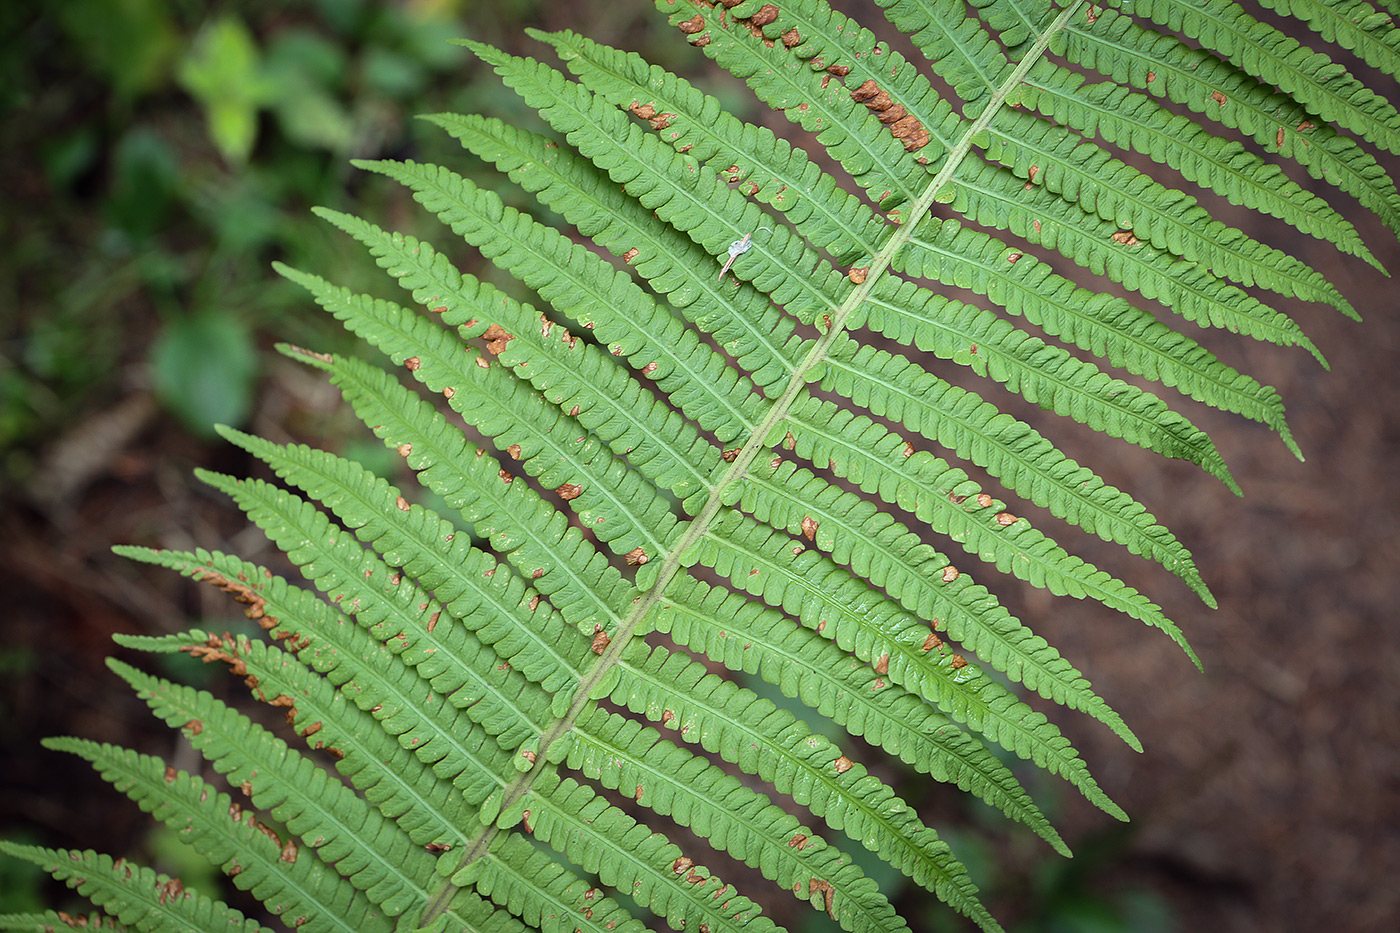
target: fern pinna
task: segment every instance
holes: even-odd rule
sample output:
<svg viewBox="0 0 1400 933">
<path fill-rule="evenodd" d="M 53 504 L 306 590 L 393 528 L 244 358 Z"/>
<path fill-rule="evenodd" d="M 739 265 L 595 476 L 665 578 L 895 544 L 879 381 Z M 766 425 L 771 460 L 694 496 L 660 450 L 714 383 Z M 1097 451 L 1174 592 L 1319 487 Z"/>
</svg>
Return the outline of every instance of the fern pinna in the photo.
<svg viewBox="0 0 1400 933">
<path fill-rule="evenodd" d="M 924 57 L 913 62 L 819 0 L 657 0 L 678 34 L 812 136 L 860 190 L 848 190 L 799 149 L 661 68 L 571 33 L 538 34 L 572 73 L 466 41 L 555 135 L 472 114 L 427 117 L 568 222 L 578 236 L 549 228 L 448 168 L 403 160 L 356 163 L 405 185 L 424 209 L 539 297 L 531 306 L 457 269 L 436 246 L 336 211 L 318 213 L 367 250 L 412 299 L 406 305 L 355 293 L 303 270 L 278 269 L 403 371 L 289 347 L 284 352 L 326 371 L 363 422 L 404 460 L 444 514 L 343 457 L 224 430 L 286 484 L 208 474 L 304 573 L 307 589 L 225 553 L 121 550 L 228 590 L 272 637 L 266 642 L 198 631 L 122 644 L 225 663 L 261 700 L 284 708 L 298 740 L 330 753 L 333 770 L 212 697 L 113 662 L 111 667 L 243 793 L 244 804 L 148 755 L 78 739 L 51 742 L 83 758 L 293 926 L 311 930 L 639 930 L 648 911 L 678 930 L 770 930 L 761 886 L 737 891 L 662 834 L 668 821 L 686 828 L 853 932 L 916 929 L 848 854 L 818 833 L 844 833 L 985 929 L 998 929 L 960 863 L 911 805 L 807 719 L 743 686 L 761 681 L 922 773 L 976 795 L 1068 856 L 1067 846 L 993 748 L 1033 761 L 1124 820 L 1059 729 L 1025 700 L 1029 693 L 1091 715 L 1136 749 L 1137 738 L 1077 670 L 973 579 L 979 560 L 1060 596 L 1095 599 L 1165 633 L 1195 660 L 1184 634 L 1147 596 L 1072 554 L 1027 519 L 1036 507 L 1161 565 L 1214 604 L 1187 548 L 1126 492 L 1108 485 L 1035 429 L 933 372 L 936 359 L 961 364 L 1043 408 L 1235 483 L 1210 438 L 1141 381 L 1270 426 L 1295 453 L 1278 394 L 1153 315 L 1158 305 L 1193 323 L 1318 352 L 1268 293 L 1353 308 L 1316 269 L 1215 219 L 1192 196 L 1129 165 L 1133 152 L 1220 196 L 1375 263 L 1351 222 L 1287 171 L 1336 186 L 1400 233 L 1400 195 L 1366 146 L 1400 152 L 1400 113 L 1336 62 L 1224 0 L 1124 0 L 1100 6 L 1008 1 L 879 0 L 889 21 Z M 143 929 L 256 927 L 233 908 L 105 856 L 5 844 L 6 852 L 48 866 L 121 924 Z M 1300 0 L 1283 8 L 1378 71 L 1397 73 L 1400 39 L 1390 15 L 1361 0 Z M 1052 269 L 1077 264 L 1132 293 L 1094 292 Z M 982 469 L 1025 505 L 1006 505 L 942 455 Z M 32 929 L 53 919 L 10 916 L 6 927 Z M 986 306 L 945 297 L 948 286 L 972 291 Z"/>
</svg>

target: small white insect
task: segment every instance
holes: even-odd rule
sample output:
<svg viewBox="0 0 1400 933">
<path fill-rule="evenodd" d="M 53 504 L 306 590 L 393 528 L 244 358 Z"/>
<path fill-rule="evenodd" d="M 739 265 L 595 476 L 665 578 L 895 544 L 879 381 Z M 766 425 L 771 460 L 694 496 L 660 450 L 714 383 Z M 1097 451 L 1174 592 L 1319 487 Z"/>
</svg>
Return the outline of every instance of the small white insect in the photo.
<svg viewBox="0 0 1400 933">
<path fill-rule="evenodd" d="M 737 258 L 748 250 L 751 245 L 752 232 L 746 234 L 740 239 L 732 242 L 728 248 L 728 258 L 724 263 L 717 277 L 717 281 L 722 280 Z M 757 228 L 771 232 L 770 228 L 765 227 Z"/>
</svg>

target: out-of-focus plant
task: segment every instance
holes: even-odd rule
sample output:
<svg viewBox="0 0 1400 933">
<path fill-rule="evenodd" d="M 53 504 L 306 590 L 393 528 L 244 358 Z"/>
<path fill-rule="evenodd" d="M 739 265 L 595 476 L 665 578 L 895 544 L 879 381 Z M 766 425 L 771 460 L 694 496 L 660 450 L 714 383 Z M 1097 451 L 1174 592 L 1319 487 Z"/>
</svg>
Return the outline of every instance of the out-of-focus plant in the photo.
<svg viewBox="0 0 1400 933">
<path fill-rule="evenodd" d="M 310 334 L 283 313 L 295 295 L 268 273 L 271 259 L 313 263 L 338 249 L 306 216 L 307 204 L 340 204 L 347 179 L 346 157 L 374 155 L 403 145 L 406 115 L 455 104 L 441 78 L 462 56 L 446 39 L 480 31 L 472 3 L 436 2 L 381 4 L 344 0 L 209 8 L 163 0 L 72 0 L 42 12 L 11 5 L 0 17 L 8 41 L 0 51 L 0 121 L 17 164 L 6 174 L 15 182 L 0 208 L 7 249 L 0 261 L 0 283 L 8 310 L 0 321 L 0 451 L 0 477 L 21 480 L 34 466 L 28 453 L 73 421 L 134 388 L 145 385 L 197 435 L 216 421 L 241 423 L 255 400 L 259 334 L 312 341 L 337 340 L 327 327 Z M 528 1 L 492 6 L 491 30 L 518 24 L 537 4 Z"/>
</svg>

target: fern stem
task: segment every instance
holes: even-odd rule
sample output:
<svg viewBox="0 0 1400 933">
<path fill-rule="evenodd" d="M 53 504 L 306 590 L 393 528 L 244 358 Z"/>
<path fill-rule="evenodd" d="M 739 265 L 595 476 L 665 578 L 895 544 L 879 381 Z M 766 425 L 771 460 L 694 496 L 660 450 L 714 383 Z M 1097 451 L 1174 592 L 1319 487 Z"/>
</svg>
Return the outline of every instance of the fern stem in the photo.
<svg viewBox="0 0 1400 933">
<path fill-rule="evenodd" d="M 887 271 L 895 255 L 912 236 L 920 218 L 929 212 L 973 146 L 974 137 L 986 130 L 1008 97 L 1045 52 L 1054 36 L 1063 30 L 1086 0 L 1073 0 L 1031 46 L 1009 76 L 993 94 L 984 109 L 952 149 L 938 173 L 916 201 L 906 223 L 900 225 L 873 258 L 864 281 L 857 285 L 829 318 L 829 326 L 790 376 L 788 384 L 750 435 L 727 472 L 713 488 L 705 504 L 675 546 L 664 557 L 653 582 L 612 635 L 611 642 L 587 674 L 582 678 L 567 711 L 540 737 L 535 764 L 504 789 L 500 811 L 505 814 L 527 794 L 547 764 L 546 750 L 554 741 L 567 734 L 632 639 L 641 622 L 661 600 L 672 579 L 681 571 L 681 556 L 708 532 L 709 525 L 724 503 L 724 493 L 742 480 L 773 429 L 787 416 L 795 399 L 807 383 L 809 373 L 826 359 L 851 313 L 870 295 L 880 275 Z M 419 928 L 426 928 L 445 912 L 461 886 L 449 877 L 425 906 Z M 500 830 L 494 824 L 486 826 L 464 849 L 455 875 L 488 851 Z"/>
</svg>

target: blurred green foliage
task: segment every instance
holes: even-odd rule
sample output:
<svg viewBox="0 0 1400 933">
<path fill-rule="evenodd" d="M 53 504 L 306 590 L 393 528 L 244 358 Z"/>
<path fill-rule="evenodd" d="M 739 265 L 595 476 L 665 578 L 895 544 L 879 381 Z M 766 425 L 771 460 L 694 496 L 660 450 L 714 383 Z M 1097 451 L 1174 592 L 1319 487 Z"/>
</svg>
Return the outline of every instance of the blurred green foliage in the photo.
<svg viewBox="0 0 1400 933">
<path fill-rule="evenodd" d="M 244 422 L 256 402 L 261 361 L 273 339 L 342 350 L 349 339 L 314 314 L 286 313 L 307 303 L 298 290 L 271 275 L 270 260 L 337 272 L 349 284 L 370 280 L 367 258 L 338 241 L 306 211 L 310 205 L 348 206 L 382 216 L 400 194 L 359 176 L 347 163 L 351 157 L 411 156 L 431 159 L 444 142 L 407 122 L 413 113 L 477 107 L 463 95 L 465 54 L 448 40 L 464 35 L 498 41 L 534 22 L 538 1 L 408 0 L 392 3 L 340 0 L 203 4 L 179 0 L 71 0 L 53 5 L 0 4 L 0 123 L 7 146 L 0 159 L 8 191 L 0 206 L 5 249 L 0 270 L 0 482 L 20 480 L 34 467 L 34 451 L 71 424 L 146 386 L 196 435 L 207 436 L 211 424 Z"/>
</svg>

